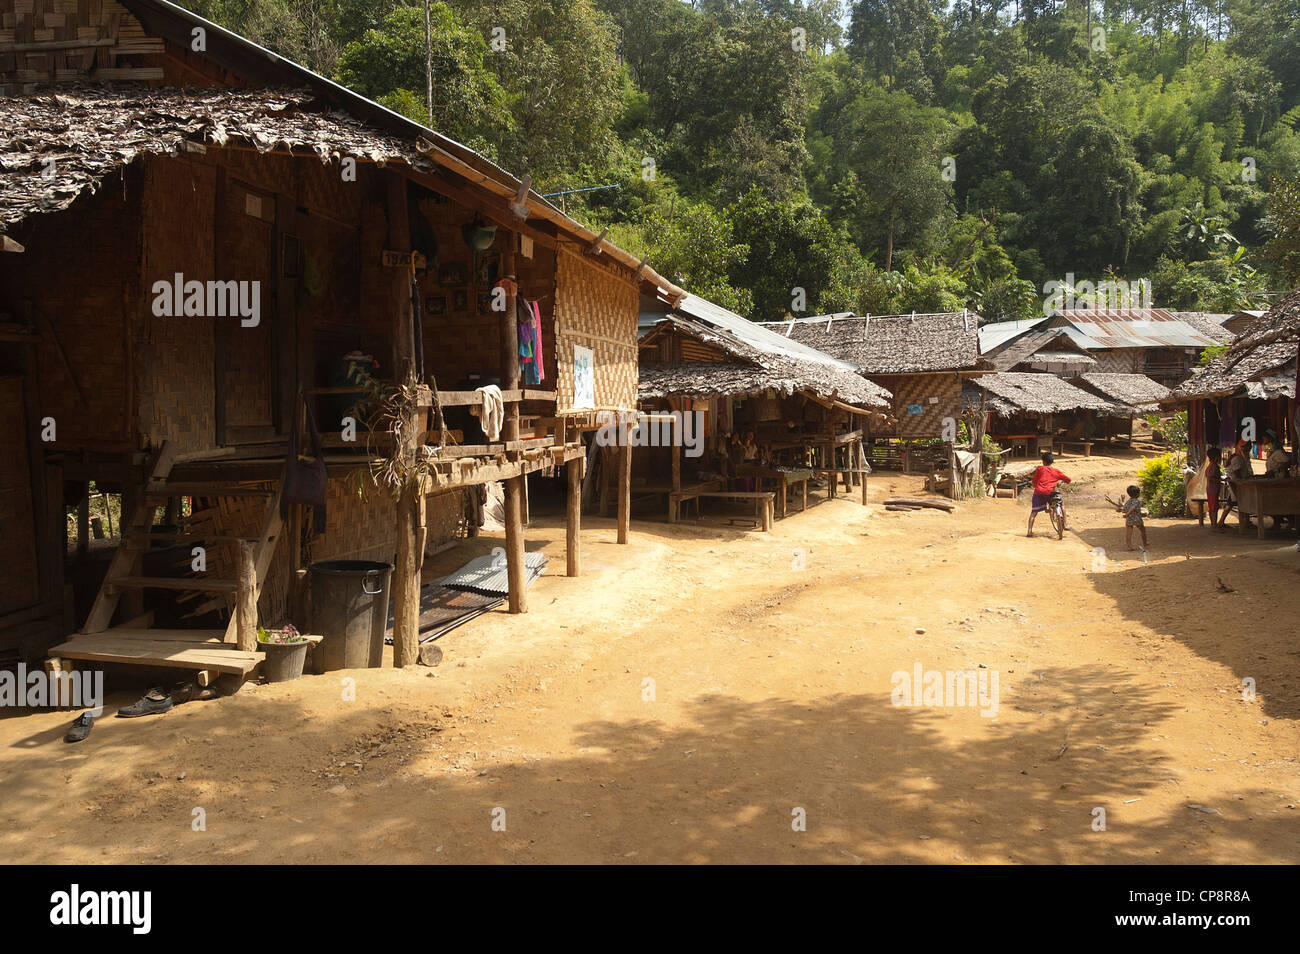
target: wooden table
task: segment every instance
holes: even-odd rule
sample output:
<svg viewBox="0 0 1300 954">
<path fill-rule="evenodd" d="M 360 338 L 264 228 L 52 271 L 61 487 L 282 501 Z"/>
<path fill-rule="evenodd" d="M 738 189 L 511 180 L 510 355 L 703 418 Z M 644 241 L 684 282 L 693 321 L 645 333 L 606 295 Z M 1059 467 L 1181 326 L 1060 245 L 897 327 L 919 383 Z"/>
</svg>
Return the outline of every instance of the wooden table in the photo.
<svg viewBox="0 0 1300 954">
<path fill-rule="evenodd" d="M 1239 516 L 1238 533 L 1244 532 L 1248 516 L 1254 516 L 1257 529 L 1257 538 L 1264 539 L 1265 531 L 1261 517 L 1265 515 L 1289 516 L 1294 527 L 1296 523 L 1296 515 L 1300 513 L 1300 478 L 1261 478 L 1235 481 L 1236 501 Z"/>
<path fill-rule="evenodd" d="M 757 481 L 756 490 L 762 490 L 762 481 L 767 480 L 773 481 L 776 487 L 776 505 L 779 517 L 784 518 L 787 513 L 788 489 L 791 485 L 799 484 L 802 488 L 802 503 L 801 512 L 807 509 L 807 483 L 815 475 L 813 470 L 799 468 L 788 470 L 753 464 L 740 464 L 736 470 L 737 477 L 750 477 Z"/>
</svg>

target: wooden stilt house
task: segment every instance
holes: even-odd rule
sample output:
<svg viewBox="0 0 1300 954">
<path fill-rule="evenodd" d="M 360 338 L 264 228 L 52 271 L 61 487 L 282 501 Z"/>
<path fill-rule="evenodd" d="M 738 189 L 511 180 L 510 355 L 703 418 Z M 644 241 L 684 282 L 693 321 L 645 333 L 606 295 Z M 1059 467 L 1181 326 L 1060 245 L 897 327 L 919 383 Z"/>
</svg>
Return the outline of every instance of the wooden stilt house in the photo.
<svg viewBox="0 0 1300 954">
<path fill-rule="evenodd" d="M 673 300 L 685 294 L 628 254 L 562 214 L 518 179 L 474 152 L 162 0 L 39 0 L 0 8 L 0 398 L 0 543 L 7 572 L 0 586 L 0 652 L 31 658 L 78 630 L 52 656 L 246 674 L 260 661 L 250 625 L 303 619 L 305 567 L 313 560 L 370 558 L 394 562 L 394 662 L 414 662 L 421 562 L 426 547 L 475 530 L 479 486 L 504 480 L 511 610 L 526 610 L 523 557 L 527 474 L 564 467 L 574 496 L 585 466 L 582 436 L 599 408 L 636 408 L 638 292 L 645 281 Z M 307 434 L 309 416 L 322 432 L 328 477 L 326 525 L 314 534 L 315 514 L 296 504 L 280 514 L 290 434 Z M 91 484 L 122 497 L 119 532 L 101 551 L 83 540 L 69 553 L 65 515 L 85 502 Z M 487 384 L 501 389 L 500 431 L 464 414 Z M 569 574 L 578 574 L 578 508 L 569 506 Z"/>
</svg>

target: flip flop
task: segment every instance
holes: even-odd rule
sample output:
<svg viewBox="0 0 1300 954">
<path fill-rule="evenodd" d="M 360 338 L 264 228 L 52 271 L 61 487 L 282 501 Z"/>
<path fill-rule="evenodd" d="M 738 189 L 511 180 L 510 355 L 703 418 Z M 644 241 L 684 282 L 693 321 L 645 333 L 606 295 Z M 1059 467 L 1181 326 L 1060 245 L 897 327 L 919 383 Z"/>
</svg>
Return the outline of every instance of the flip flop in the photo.
<svg viewBox="0 0 1300 954">
<path fill-rule="evenodd" d="M 118 717 L 131 718 L 164 713 L 172 709 L 174 704 L 172 699 L 169 695 L 165 695 L 160 687 L 150 689 L 141 699 L 129 706 L 120 708 L 117 713 Z"/>
<path fill-rule="evenodd" d="M 91 732 L 95 719 L 89 712 L 84 712 L 72 723 L 65 736 L 64 741 L 68 743 L 74 743 L 84 740 Z"/>
</svg>

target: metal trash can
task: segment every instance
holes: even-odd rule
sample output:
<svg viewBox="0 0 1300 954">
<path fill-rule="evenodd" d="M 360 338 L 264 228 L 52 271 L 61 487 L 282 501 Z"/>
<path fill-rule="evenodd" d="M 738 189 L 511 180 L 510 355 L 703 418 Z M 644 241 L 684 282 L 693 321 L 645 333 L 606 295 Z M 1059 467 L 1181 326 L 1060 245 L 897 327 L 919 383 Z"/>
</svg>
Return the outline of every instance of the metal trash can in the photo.
<svg viewBox="0 0 1300 954">
<path fill-rule="evenodd" d="M 392 564 L 384 562 L 344 560 L 312 563 L 310 569 L 312 616 L 312 632 L 323 638 L 313 649 L 312 668 L 318 674 L 341 669 L 377 668 L 381 666 L 388 612 Z"/>
</svg>

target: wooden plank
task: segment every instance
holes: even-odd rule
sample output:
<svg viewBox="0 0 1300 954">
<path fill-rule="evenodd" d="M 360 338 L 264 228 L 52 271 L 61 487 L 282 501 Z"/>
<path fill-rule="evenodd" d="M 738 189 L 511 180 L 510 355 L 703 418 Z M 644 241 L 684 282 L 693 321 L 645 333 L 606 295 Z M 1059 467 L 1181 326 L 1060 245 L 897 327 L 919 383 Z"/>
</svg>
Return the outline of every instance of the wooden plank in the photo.
<svg viewBox="0 0 1300 954">
<path fill-rule="evenodd" d="M 158 589 L 205 592 L 236 592 L 239 584 L 234 580 L 208 579 L 193 577 L 176 578 L 166 577 L 122 576 L 105 583 L 105 587 L 119 590 L 126 589 Z"/>
<path fill-rule="evenodd" d="M 87 639 L 99 639 L 114 638 L 134 640 L 176 642 L 210 646 L 219 650 L 226 645 L 223 641 L 224 630 L 188 629 L 190 630 L 134 628 L 123 624 L 92 636 L 81 637 Z"/>
<path fill-rule="evenodd" d="M 129 641 L 115 638 L 80 637 L 54 647 L 49 651 L 52 658 L 74 659 L 199 670 L 212 670 L 223 673 L 246 675 L 258 666 L 266 656 L 262 652 L 247 653 L 228 650 L 195 649 L 184 643 L 142 640 Z"/>
<path fill-rule="evenodd" d="M 273 490 L 209 483 L 162 483 L 150 484 L 145 491 L 145 496 L 153 498 L 202 497 L 217 498 L 260 497 L 270 498 L 275 495 Z"/>
</svg>

